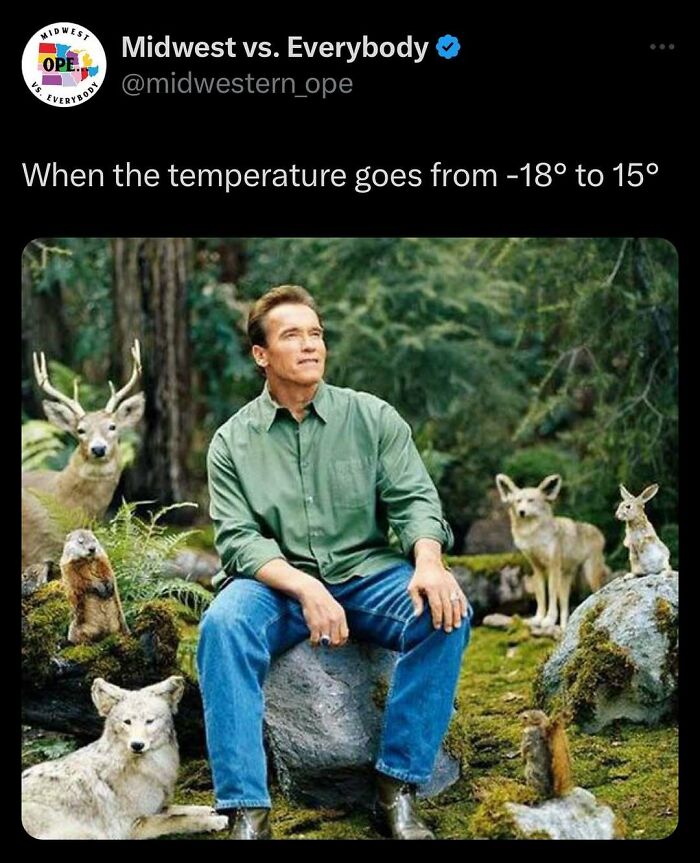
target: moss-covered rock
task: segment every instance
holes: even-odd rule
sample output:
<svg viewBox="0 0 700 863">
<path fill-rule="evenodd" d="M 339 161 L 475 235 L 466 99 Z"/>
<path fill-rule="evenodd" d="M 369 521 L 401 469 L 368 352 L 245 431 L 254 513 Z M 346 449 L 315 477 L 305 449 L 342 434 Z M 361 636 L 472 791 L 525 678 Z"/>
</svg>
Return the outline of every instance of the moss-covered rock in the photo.
<svg viewBox="0 0 700 863">
<path fill-rule="evenodd" d="M 612 641 L 609 633 L 605 628 L 595 625 L 604 607 L 602 603 L 590 610 L 583 620 L 579 632 L 579 640 L 575 651 L 562 670 L 565 687 L 563 706 L 570 710 L 575 721 L 584 725 L 595 722 L 596 713 L 601 697 L 615 699 L 628 688 L 635 672 L 635 667 L 629 656 L 629 652 Z"/>
<path fill-rule="evenodd" d="M 666 682 L 673 686 L 674 692 L 677 692 L 678 676 L 678 615 L 669 601 L 662 597 L 657 597 L 655 605 L 655 619 L 658 630 L 666 636 L 668 643 L 665 662 L 663 664 L 662 674 Z"/>
<path fill-rule="evenodd" d="M 471 820 L 471 830 L 473 838 L 488 839 L 514 839 L 527 838 L 525 833 L 519 828 L 513 815 L 506 806 L 507 803 L 517 803 L 528 805 L 536 802 L 535 792 L 522 783 L 505 778 L 494 778 L 484 779 L 476 785 L 475 795 L 480 802 Z"/>
<path fill-rule="evenodd" d="M 473 573 L 486 575 L 492 578 L 497 578 L 500 571 L 505 567 L 520 567 L 526 573 L 531 573 L 531 566 L 523 554 L 519 552 L 505 552 L 507 553 L 477 555 L 445 556 L 445 562 L 448 567 L 461 567 L 469 569 Z"/>
<path fill-rule="evenodd" d="M 568 707 L 573 713 L 575 720 L 590 732 L 596 732 L 619 717 L 652 725 L 673 716 L 677 687 L 677 636 L 678 578 L 674 575 L 659 574 L 636 578 L 618 578 L 587 599 L 573 614 L 560 642 L 535 679 L 534 694 L 540 706 L 547 708 Z"/>
<path fill-rule="evenodd" d="M 52 659 L 59 651 L 67 636 L 71 613 L 69 604 L 60 581 L 53 581 L 40 588 L 32 595 L 22 600 L 22 675 L 23 685 L 39 689 L 44 686 L 53 674 Z"/>
<path fill-rule="evenodd" d="M 532 570 L 526 558 L 518 552 L 509 553 L 453 557 L 447 556 L 445 561 L 469 599 L 475 615 L 474 622 L 478 622 L 487 614 L 499 611 L 510 613 L 525 613 L 531 604 L 531 599 L 525 583 L 525 578 Z"/>
</svg>

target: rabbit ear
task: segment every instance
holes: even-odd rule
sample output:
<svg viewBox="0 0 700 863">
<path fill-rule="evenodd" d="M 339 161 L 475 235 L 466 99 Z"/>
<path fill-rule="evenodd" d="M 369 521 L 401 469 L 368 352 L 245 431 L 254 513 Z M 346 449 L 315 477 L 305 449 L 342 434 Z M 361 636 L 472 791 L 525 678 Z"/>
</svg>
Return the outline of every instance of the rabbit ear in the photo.
<svg viewBox="0 0 700 863">
<path fill-rule="evenodd" d="M 621 483 L 619 487 L 621 496 L 624 501 L 631 501 L 635 499 L 634 495 L 632 495 Z"/>
<path fill-rule="evenodd" d="M 654 497 L 657 493 L 659 489 L 658 484 L 652 484 L 644 489 L 639 495 L 639 499 L 644 503 L 645 503 Z"/>
<path fill-rule="evenodd" d="M 496 484 L 501 498 L 504 503 L 508 503 L 511 499 L 511 495 L 519 490 L 513 481 L 506 474 L 498 474 L 496 477 Z"/>
</svg>

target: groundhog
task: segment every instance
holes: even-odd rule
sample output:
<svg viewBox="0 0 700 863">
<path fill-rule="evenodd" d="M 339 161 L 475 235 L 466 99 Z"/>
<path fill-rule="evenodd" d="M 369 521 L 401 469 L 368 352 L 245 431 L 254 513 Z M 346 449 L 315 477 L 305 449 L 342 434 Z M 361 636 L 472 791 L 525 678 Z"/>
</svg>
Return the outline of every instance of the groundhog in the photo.
<svg viewBox="0 0 700 863">
<path fill-rule="evenodd" d="M 115 577 L 107 555 L 92 531 L 82 529 L 70 532 L 66 538 L 60 563 L 63 584 L 74 614 L 68 632 L 68 641 L 74 644 L 98 641 L 110 634 L 118 633 L 129 634 L 118 593 Z"/>
<path fill-rule="evenodd" d="M 522 715 L 524 727 L 521 746 L 521 753 L 525 763 L 525 780 L 528 786 L 537 792 L 540 798 L 546 799 L 563 796 L 572 788 L 571 766 L 569 750 L 564 724 L 564 717 L 557 717 L 550 720 L 542 710 L 527 710 Z"/>
</svg>

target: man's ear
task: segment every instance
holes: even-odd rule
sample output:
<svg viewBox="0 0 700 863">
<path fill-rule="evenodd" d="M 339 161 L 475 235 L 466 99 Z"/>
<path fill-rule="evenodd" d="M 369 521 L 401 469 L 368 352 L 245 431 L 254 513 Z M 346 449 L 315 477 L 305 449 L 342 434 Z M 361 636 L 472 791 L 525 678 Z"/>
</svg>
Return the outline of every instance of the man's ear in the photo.
<svg viewBox="0 0 700 863">
<path fill-rule="evenodd" d="M 267 354 L 266 350 L 263 346 L 257 345 L 252 345 L 252 355 L 256 363 L 260 368 L 264 368 L 268 365 Z"/>
<path fill-rule="evenodd" d="M 496 477 L 496 484 L 501 498 L 504 503 L 509 503 L 511 499 L 511 495 L 515 494 L 519 489 L 511 479 L 506 474 L 498 474 Z"/>
</svg>

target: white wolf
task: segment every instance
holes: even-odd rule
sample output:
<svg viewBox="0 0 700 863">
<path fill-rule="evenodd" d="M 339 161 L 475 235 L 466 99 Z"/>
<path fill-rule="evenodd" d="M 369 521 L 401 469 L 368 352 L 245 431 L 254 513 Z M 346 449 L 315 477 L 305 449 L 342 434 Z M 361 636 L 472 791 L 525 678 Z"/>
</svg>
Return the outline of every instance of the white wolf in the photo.
<svg viewBox="0 0 700 863">
<path fill-rule="evenodd" d="M 22 819 L 25 830 L 33 837 L 43 839 L 145 839 L 172 833 L 221 830 L 228 825 L 228 819 L 205 806 L 168 806 L 178 774 L 179 758 L 173 716 L 184 691 L 184 678 L 173 676 L 157 684 L 135 691 L 125 690 L 98 678 L 93 682 L 91 694 L 98 711 L 105 719 L 103 734 L 98 740 L 64 757 L 33 766 L 22 773 Z"/>
</svg>

